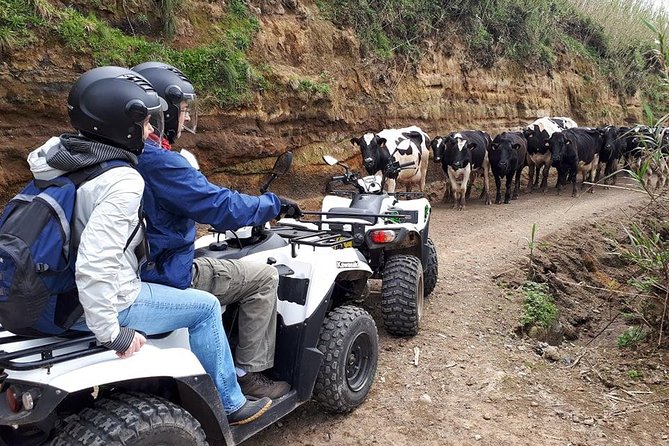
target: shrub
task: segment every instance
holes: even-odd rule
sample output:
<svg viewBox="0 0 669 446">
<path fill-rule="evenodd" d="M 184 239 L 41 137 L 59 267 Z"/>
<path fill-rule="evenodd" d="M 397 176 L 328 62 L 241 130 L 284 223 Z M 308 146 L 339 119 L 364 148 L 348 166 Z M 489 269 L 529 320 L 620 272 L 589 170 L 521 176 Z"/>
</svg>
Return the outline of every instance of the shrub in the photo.
<svg viewBox="0 0 669 446">
<path fill-rule="evenodd" d="M 529 281 L 524 283 L 521 289 L 524 296 L 523 306 L 524 312 L 521 318 L 521 324 L 526 327 L 533 326 L 538 326 L 544 328 L 549 328 L 557 321 L 557 308 L 546 284 Z"/>
<path fill-rule="evenodd" d="M 631 347 L 636 345 L 644 340 L 646 336 L 646 334 L 641 327 L 631 327 L 618 336 L 617 341 L 618 347 L 622 348 Z"/>
</svg>

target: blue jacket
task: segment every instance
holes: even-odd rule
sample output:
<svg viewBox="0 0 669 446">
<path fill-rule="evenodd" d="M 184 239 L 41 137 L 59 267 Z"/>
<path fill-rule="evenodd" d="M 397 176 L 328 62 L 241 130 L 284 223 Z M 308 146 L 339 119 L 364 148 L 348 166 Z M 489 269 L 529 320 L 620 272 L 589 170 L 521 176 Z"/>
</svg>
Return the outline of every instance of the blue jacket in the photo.
<svg viewBox="0 0 669 446">
<path fill-rule="evenodd" d="M 259 196 L 250 196 L 212 184 L 181 155 L 158 146 L 154 141 L 148 140 L 140 157 L 137 168 L 146 183 L 143 199 L 144 212 L 147 222 L 146 235 L 149 241 L 151 266 L 143 270 L 141 277 L 143 281 L 163 284 L 182 289 L 190 287 L 196 230 L 195 223 L 209 224 L 221 231 L 238 229 L 243 226 L 263 224 L 276 216 L 280 210 L 280 199 L 270 192 Z"/>
</svg>

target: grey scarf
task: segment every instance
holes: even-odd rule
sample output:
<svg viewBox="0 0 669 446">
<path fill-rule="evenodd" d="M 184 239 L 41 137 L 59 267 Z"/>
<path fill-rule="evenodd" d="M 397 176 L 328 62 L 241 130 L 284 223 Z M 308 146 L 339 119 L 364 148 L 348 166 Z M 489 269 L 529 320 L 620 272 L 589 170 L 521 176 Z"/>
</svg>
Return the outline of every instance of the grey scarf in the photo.
<svg viewBox="0 0 669 446">
<path fill-rule="evenodd" d="M 136 165 L 138 161 L 137 156 L 130 152 L 117 147 L 91 140 L 79 135 L 65 134 L 60 136 L 60 145 L 50 148 L 46 155 L 47 164 L 54 168 L 69 172 L 106 161 L 113 160 L 128 160 L 131 164 Z"/>
</svg>

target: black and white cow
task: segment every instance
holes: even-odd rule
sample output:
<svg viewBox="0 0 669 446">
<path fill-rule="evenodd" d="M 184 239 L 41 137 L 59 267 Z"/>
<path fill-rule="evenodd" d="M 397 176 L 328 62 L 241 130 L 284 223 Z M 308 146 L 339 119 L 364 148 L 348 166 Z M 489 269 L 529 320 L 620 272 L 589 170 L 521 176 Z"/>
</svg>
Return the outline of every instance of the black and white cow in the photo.
<svg viewBox="0 0 669 446">
<path fill-rule="evenodd" d="M 657 145 L 654 135 L 653 129 L 644 125 L 636 125 L 633 127 L 619 127 L 617 145 L 620 150 L 627 168 L 634 169 L 638 161 L 644 154 L 653 150 Z"/>
<path fill-rule="evenodd" d="M 571 118 L 561 117 L 544 117 L 536 120 L 528 125 L 523 129 L 523 133 L 527 141 L 527 163 L 529 167 L 529 175 L 528 190 L 531 191 L 538 186 L 540 170 L 543 166 L 543 178 L 540 186 L 542 191 L 546 192 L 548 175 L 551 165 L 552 156 L 546 143 L 555 132 L 559 132 L 568 128 L 576 127 L 577 125 Z"/>
<path fill-rule="evenodd" d="M 578 172 L 582 173 L 584 182 L 588 176 L 590 181 L 594 178 L 599 160 L 599 153 L 603 144 L 603 138 L 599 130 L 595 129 L 577 127 L 554 133 L 547 143 L 552 155 L 552 163 L 558 171 L 558 180 L 556 186 L 559 193 L 568 180 L 573 185 L 572 196 L 577 196 L 576 177 Z M 580 188 L 583 189 L 584 183 Z"/>
<path fill-rule="evenodd" d="M 385 129 L 377 133 L 368 133 L 359 138 L 351 138 L 351 143 L 360 147 L 364 167 L 369 175 L 373 175 L 383 171 L 390 162 L 396 160 L 401 164 L 413 162 L 412 167 L 403 169 L 396 178 L 386 178 L 386 190 L 391 193 L 395 191 L 396 181 L 405 184 L 407 191 L 411 191 L 411 185 L 418 182 L 420 191 L 424 190 L 429 159 L 428 144 L 430 140 L 427 134 L 415 125 L 407 128 L 395 129 Z"/>
<path fill-rule="evenodd" d="M 518 198 L 520 186 L 520 179 L 522 171 L 527 161 L 527 142 L 522 132 L 505 132 L 496 136 L 488 148 L 488 156 L 492 172 L 495 180 L 496 188 L 496 204 L 501 204 L 501 177 L 506 177 L 506 190 L 504 200 L 505 205 L 509 203 L 511 195 L 511 183 L 515 174 L 515 185 L 512 198 L 514 199 Z"/>
<path fill-rule="evenodd" d="M 485 203 L 490 205 L 489 188 L 489 175 L 490 167 L 487 149 L 491 141 L 490 135 L 482 131 L 462 131 L 450 133 L 448 136 L 435 138 L 431 144 L 435 162 L 441 162 L 443 171 L 447 174 L 455 202 L 453 207 L 463 210 L 471 192 L 471 185 L 477 172 L 482 172 L 484 180 L 484 188 L 481 194 L 481 198 L 485 198 Z M 444 199 L 448 197 L 445 193 Z"/>
<path fill-rule="evenodd" d="M 608 184 L 615 184 L 616 180 L 616 176 L 614 174 L 618 169 L 618 160 L 622 154 L 621 146 L 617 144 L 618 136 L 618 128 L 614 126 L 608 126 L 598 129 L 603 139 L 603 143 L 600 152 L 598 165 L 594 182 L 599 182 L 602 167 L 604 167 L 604 181 Z"/>
</svg>

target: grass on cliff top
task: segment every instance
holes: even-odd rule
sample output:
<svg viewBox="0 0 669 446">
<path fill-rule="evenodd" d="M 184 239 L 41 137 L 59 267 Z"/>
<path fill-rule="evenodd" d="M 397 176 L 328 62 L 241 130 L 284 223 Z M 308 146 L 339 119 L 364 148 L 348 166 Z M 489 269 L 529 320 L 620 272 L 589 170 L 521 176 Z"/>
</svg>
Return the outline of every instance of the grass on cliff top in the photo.
<svg viewBox="0 0 669 446">
<path fill-rule="evenodd" d="M 321 12 L 339 26 L 353 28 L 361 39 L 364 51 L 389 60 L 399 53 L 415 61 L 421 60 L 424 41 L 430 40 L 447 48 L 450 40 L 457 36 L 466 44 L 467 57 L 462 67 L 490 67 L 503 58 L 514 61 L 527 69 L 560 69 L 557 65 L 560 53 L 571 53 L 588 59 L 598 66 L 601 73 L 608 78 L 611 87 L 621 95 L 634 95 L 640 88 L 650 97 L 651 106 L 662 107 L 662 101 L 652 99 L 652 94 L 657 88 L 657 77 L 645 58 L 648 52 L 654 45 L 655 36 L 643 23 L 643 19 L 655 23 L 665 23 L 669 17 L 669 9 L 656 9 L 652 0 L 510 0 L 453 0 L 446 2 L 426 0 L 316 0 Z"/>
<path fill-rule="evenodd" d="M 71 7 L 58 12 L 48 0 L 0 0 L 0 56 L 6 55 L 12 50 L 19 48 L 34 40 L 38 31 L 44 31 L 55 34 L 72 50 L 83 55 L 91 55 L 94 66 L 115 65 L 129 67 L 150 60 L 161 60 L 182 69 L 203 95 L 206 102 L 221 106 L 232 106 L 250 102 L 252 85 L 264 83 L 264 79 L 247 59 L 245 53 L 259 27 L 257 19 L 251 15 L 242 0 L 229 0 L 227 13 L 220 27 L 223 31 L 214 42 L 194 48 L 175 50 L 165 43 L 125 33 L 119 29 L 111 26 L 91 13 L 85 15 Z M 162 19 L 168 24 L 169 17 Z"/>
</svg>

